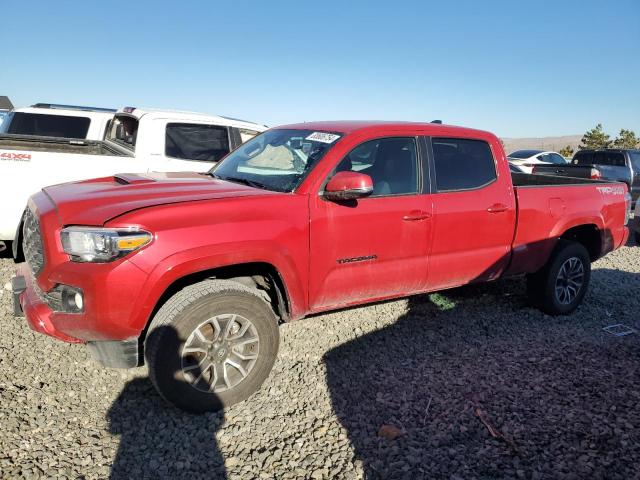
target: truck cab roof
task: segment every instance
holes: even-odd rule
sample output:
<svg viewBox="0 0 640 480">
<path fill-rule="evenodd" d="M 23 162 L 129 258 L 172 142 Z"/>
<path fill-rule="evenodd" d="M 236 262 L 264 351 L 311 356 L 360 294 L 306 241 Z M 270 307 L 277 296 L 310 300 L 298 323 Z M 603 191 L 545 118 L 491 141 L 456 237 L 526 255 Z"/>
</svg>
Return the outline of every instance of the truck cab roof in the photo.
<svg viewBox="0 0 640 480">
<path fill-rule="evenodd" d="M 390 121 L 368 120 L 346 120 L 342 121 L 318 121 L 286 125 L 279 126 L 278 129 L 298 129 L 337 132 L 348 134 L 359 132 L 367 132 L 378 129 L 386 131 L 394 130 L 399 132 L 420 130 L 424 135 L 443 135 L 464 136 L 479 135 L 483 137 L 495 137 L 492 133 L 480 130 L 457 126 L 427 122 L 412 122 Z"/>
<path fill-rule="evenodd" d="M 199 121 L 226 126 L 231 126 L 243 129 L 262 131 L 269 128 L 262 124 L 241 120 L 223 116 L 207 114 L 196 112 L 165 109 L 142 108 L 132 107 L 124 107 L 117 110 L 116 115 L 128 115 L 140 120 L 143 116 L 147 119 L 165 119 L 169 118 L 178 121 Z"/>
<path fill-rule="evenodd" d="M 94 118 L 112 118 L 116 110 L 99 109 L 87 109 L 59 107 L 53 108 L 46 106 L 39 106 L 45 104 L 35 104 L 35 106 L 15 108 L 11 112 L 18 112 L 34 114 L 54 115 L 63 116 L 73 116 L 77 117 L 80 116 Z"/>
</svg>

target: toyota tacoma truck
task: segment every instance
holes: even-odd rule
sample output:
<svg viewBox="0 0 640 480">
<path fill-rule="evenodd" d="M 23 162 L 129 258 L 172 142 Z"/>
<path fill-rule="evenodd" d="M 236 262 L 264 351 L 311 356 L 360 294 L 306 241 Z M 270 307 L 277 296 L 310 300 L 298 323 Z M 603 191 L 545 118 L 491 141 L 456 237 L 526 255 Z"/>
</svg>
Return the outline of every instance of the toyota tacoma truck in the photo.
<svg viewBox="0 0 640 480">
<path fill-rule="evenodd" d="M 14 239 L 29 195 L 48 185 L 109 175 L 122 171 L 146 172 L 151 171 L 167 172 L 180 170 L 205 172 L 231 150 L 266 128 L 262 125 L 224 117 L 188 112 L 164 111 L 126 107 L 115 113 L 110 113 L 110 121 L 101 127 L 99 140 L 49 137 L 18 134 L 0 135 L 0 244 L 6 245 Z M 26 112 L 15 112 L 10 119 L 7 132 L 31 132 L 18 129 L 19 125 L 37 123 L 37 120 L 22 118 L 17 124 L 15 115 L 26 115 Z M 45 124 L 68 135 L 73 133 L 64 129 L 64 121 L 48 119 Z M 14 258 L 22 258 L 20 235 L 12 245 Z M 95 117 L 89 122 L 89 116 L 99 113 L 83 111 L 89 129 L 96 123 Z M 81 121 L 78 110 L 73 110 L 75 117 L 62 117 Z M 55 109 L 56 116 L 63 111 Z"/>
<path fill-rule="evenodd" d="M 249 397 L 269 375 L 279 347 L 279 324 L 320 312 L 524 274 L 532 303 L 551 315 L 571 314 L 582 301 L 590 281 L 590 263 L 626 243 L 630 199 L 624 183 L 512 173 L 499 139 L 489 132 L 451 126 L 415 123 L 321 122 L 285 126 L 265 131 L 228 155 L 207 174 L 123 174 L 45 188 L 29 199 L 23 228 L 25 261 L 13 281 L 16 314 L 25 314 L 31 329 L 67 342 L 83 342 L 98 361 L 109 367 L 136 367 L 146 362 L 152 382 L 165 399 L 184 410 L 199 412 L 219 409 Z"/>
</svg>

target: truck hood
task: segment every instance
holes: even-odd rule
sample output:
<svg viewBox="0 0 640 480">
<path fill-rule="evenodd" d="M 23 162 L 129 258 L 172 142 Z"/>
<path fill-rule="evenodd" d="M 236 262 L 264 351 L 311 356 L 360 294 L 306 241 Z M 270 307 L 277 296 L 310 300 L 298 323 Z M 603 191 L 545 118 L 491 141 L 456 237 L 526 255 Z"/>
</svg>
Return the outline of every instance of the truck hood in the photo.
<svg viewBox="0 0 640 480">
<path fill-rule="evenodd" d="M 189 172 L 173 173 L 125 174 L 118 174 L 113 176 L 50 186 L 42 189 L 56 206 L 62 225 L 101 225 L 116 217 L 131 211 L 148 207 L 175 203 L 237 197 L 279 194 L 274 192 L 216 179 L 204 174 Z"/>
</svg>

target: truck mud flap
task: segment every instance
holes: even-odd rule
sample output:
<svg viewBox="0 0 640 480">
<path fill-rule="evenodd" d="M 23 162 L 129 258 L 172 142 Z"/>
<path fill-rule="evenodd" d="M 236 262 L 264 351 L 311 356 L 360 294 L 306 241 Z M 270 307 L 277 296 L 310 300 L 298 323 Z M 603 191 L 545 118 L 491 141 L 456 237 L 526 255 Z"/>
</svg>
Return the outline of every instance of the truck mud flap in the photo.
<svg viewBox="0 0 640 480">
<path fill-rule="evenodd" d="M 22 276 L 16 276 L 11 279 L 12 295 L 14 315 L 16 317 L 24 317 L 25 315 L 22 309 L 20 302 L 20 296 L 26 289 L 26 279 Z"/>
</svg>

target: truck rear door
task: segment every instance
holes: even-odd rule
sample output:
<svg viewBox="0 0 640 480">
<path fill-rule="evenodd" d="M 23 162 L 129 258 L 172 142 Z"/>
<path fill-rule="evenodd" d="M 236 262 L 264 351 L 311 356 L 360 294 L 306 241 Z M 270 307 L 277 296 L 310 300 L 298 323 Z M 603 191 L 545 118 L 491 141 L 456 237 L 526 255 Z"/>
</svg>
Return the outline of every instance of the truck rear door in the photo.
<svg viewBox="0 0 640 480">
<path fill-rule="evenodd" d="M 430 290 L 462 285 L 473 281 L 490 280 L 500 275 L 509 263 L 511 243 L 514 235 L 516 217 L 515 197 L 506 158 L 495 158 L 495 151 L 502 157 L 502 149 L 496 144 L 491 145 L 488 141 L 463 138 L 435 138 L 430 139 L 432 178 L 432 199 L 434 211 L 433 238 L 429 261 L 430 271 L 428 286 Z"/>
</svg>

